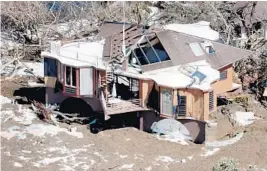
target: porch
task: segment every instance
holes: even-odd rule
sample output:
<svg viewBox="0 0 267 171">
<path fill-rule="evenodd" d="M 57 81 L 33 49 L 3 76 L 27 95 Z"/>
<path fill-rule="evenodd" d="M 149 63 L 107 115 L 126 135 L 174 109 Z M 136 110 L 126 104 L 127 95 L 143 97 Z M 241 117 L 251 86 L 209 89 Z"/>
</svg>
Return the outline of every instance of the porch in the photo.
<svg viewBox="0 0 267 171">
<path fill-rule="evenodd" d="M 126 113 L 133 112 L 144 111 L 148 110 L 147 108 L 143 107 L 142 106 L 141 99 L 137 99 L 125 100 L 117 98 L 112 98 L 108 100 L 108 103 L 105 99 L 103 95 L 102 96 L 102 100 L 101 100 L 103 108 L 105 115 L 112 115 Z"/>
</svg>

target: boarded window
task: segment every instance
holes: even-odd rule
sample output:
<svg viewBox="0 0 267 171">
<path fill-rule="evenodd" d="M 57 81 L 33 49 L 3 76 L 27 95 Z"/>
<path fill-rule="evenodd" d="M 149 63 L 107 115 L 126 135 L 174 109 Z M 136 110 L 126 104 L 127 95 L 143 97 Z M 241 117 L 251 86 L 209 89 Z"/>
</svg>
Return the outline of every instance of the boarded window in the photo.
<svg viewBox="0 0 267 171">
<path fill-rule="evenodd" d="M 214 92 L 212 91 L 210 92 L 209 93 L 209 111 L 212 111 L 214 108 Z"/>
<path fill-rule="evenodd" d="M 178 116 L 185 116 L 186 114 L 186 96 L 178 96 Z"/>
<path fill-rule="evenodd" d="M 227 79 L 227 70 L 220 72 L 220 80 L 224 80 Z"/>
<path fill-rule="evenodd" d="M 162 92 L 162 108 L 161 110 L 162 114 L 172 115 L 173 114 L 172 105 L 173 107 L 172 103 L 173 101 L 172 94 L 171 90 L 163 89 Z"/>
<path fill-rule="evenodd" d="M 55 59 L 47 58 L 45 56 L 44 61 L 44 76 L 55 77 L 57 77 L 57 68 L 56 61 Z"/>
</svg>

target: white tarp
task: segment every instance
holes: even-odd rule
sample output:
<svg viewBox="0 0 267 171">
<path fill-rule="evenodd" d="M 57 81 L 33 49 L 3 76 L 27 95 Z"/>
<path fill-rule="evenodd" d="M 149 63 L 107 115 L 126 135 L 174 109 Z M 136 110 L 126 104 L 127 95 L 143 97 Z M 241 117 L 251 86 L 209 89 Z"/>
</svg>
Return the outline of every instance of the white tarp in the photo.
<svg viewBox="0 0 267 171">
<path fill-rule="evenodd" d="M 185 126 L 181 123 L 178 121 L 174 119 L 164 119 L 157 122 L 154 122 L 151 127 L 151 128 L 154 133 L 167 135 L 168 137 L 168 139 L 178 139 L 182 141 L 186 140 L 190 140 L 192 139 L 189 132 Z"/>
<path fill-rule="evenodd" d="M 211 30 L 210 23 L 206 21 L 199 21 L 201 22 L 190 24 L 173 24 L 165 25 L 164 28 L 165 29 L 174 31 L 187 34 L 190 35 L 199 37 L 215 41 L 220 39 L 219 36 L 219 32 L 216 31 L 212 29 Z"/>
<path fill-rule="evenodd" d="M 256 118 L 255 117 L 253 112 L 242 112 L 238 111 L 234 114 L 232 114 L 232 119 L 234 119 L 237 125 L 240 126 L 245 126 L 253 123 Z"/>
</svg>

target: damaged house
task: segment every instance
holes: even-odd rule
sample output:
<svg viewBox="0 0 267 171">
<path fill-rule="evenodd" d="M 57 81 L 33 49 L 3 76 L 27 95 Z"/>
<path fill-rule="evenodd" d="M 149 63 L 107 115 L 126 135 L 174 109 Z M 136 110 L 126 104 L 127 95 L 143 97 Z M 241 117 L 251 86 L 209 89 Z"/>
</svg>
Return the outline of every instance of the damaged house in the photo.
<svg viewBox="0 0 267 171">
<path fill-rule="evenodd" d="M 217 107 L 217 96 L 228 91 L 234 90 L 237 86 L 233 80 L 233 64 L 240 59 L 248 57 L 252 52 L 226 45 L 212 40 L 190 35 L 164 28 L 156 28 L 130 24 L 125 24 L 125 30 L 123 33 L 123 24 L 106 22 L 102 27 L 99 33 L 97 41 L 91 42 L 73 42 L 65 44 L 61 42 L 52 43 L 50 52 L 41 52 L 44 58 L 45 68 L 46 99 L 47 103 L 61 103 L 61 106 L 69 107 L 67 113 L 74 112 L 74 99 L 79 103 L 79 111 L 84 114 L 96 113 L 104 113 L 105 118 L 128 113 L 134 113 L 140 129 L 148 130 L 154 121 L 164 118 L 174 118 L 180 120 L 208 121 L 211 113 L 216 111 Z M 85 111 L 81 111 L 84 106 Z"/>
</svg>

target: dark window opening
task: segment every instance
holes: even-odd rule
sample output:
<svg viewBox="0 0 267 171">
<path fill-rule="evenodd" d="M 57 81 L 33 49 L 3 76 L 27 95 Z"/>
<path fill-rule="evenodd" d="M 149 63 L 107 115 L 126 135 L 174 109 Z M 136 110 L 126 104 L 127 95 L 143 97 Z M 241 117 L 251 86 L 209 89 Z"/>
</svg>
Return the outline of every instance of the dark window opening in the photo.
<svg viewBox="0 0 267 171">
<path fill-rule="evenodd" d="M 76 86 L 76 68 L 72 68 L 72 86 Z"/>
<path fill-rule="evenodd" d="M 53 77 L 57 77 L 57 68 L 56 61 L 55 59 L 47 58 L 45 56 L 44 61 L 44 75 L 47 76 Z"/>
<path fill-rule="evenodd" d="M 155 63 L 166 61 L 171 59 L 169 57 L 168 55 L 161 44 L 162 43 L 158 43 L 154 45 L 149 44 L 152 42 L 147 42 L 146 46 L 140 46 L 133 51 L 135 52 L 131 54 L 134 56 L 134 54 L 135 54 L 141 65 L 145 65 Z"/>
<path fill-rule="evenodd" d="M 152 108 L 156 110 L 158 113 L 160 110 L 160 102 L 159 104 L 160 100 L 160 96 L 159 91 L 156 90 L 155 83 L 153 87 L 153 88 L 149 96 L 148 103 L 147 101 L 147 106 Z"/>
<path fill-rule="evenodd" d="M 210 92 L 209 93 L 209 111 L 212 111 L 214 108 L 214 92 L 212 91 Z"/>
<path fill-rule="evenodd" d="M 76 87 L 76 71 L 77 69 L 72 67 L 66 66 L 66 76 L 65 74 L 66 81 L 66 85 Z"/>
<path fill-rule="evenodd" d="M 186 114 L 186 96 L 179 96 L 178 94 L 178 116 L 185 116 Z"/>
<path fill-rule="evenodd" d="M 66 67 L 66 83 L 67 85 L 71 85 L 71 67 L 67 66 Z"/>
<path fill-rule="evenodd" d="M 119 97 L 124 100 L 138 99 L 139 97 L 139 81 L 138 79 L 123 77 L 125 76 L 118 76 L 118 74 L 115 78 L 116 89 L 117 97 Z"/>
<path fill-rule="evenodd" d="M 208 54 L 212 54 L 216 52 L 215 51 L 213 47 L 212 46 L 208 46 L 207 45 L 206 50 L 208 53 Z"/>
<path fill-rule="evenodd" d="M 224 80 L 227 79 L 227 70 L 220 72 L 220 80 Z"/>
</svg>

